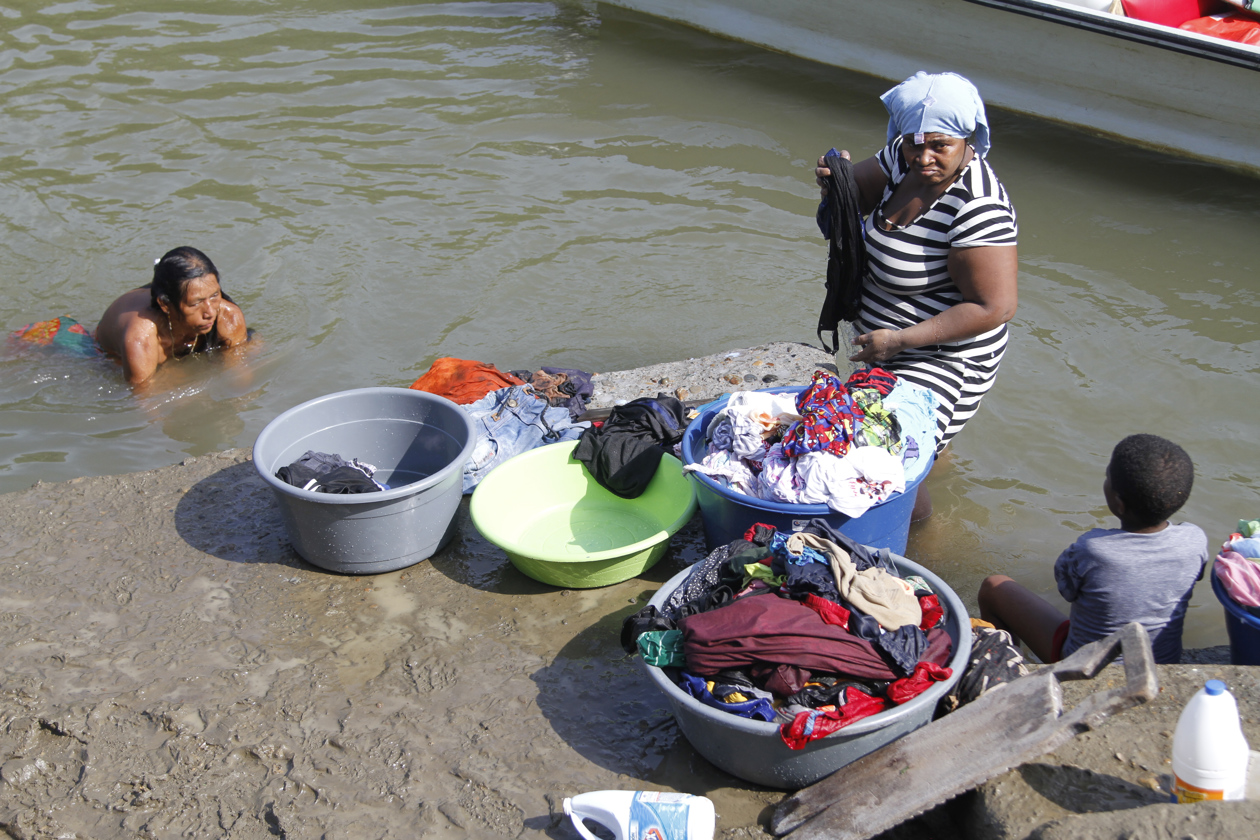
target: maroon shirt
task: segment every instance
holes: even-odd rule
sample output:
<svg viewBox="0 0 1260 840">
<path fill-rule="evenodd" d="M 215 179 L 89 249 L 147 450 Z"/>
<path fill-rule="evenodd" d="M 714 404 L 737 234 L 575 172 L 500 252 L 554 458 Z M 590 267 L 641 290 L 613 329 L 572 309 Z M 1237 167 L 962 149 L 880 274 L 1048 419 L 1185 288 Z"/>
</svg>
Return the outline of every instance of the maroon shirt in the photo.
<svg viewBox="0 0 1260 840">
<path fill-rule="evenodd" d="M 684 635 L 684 650 L 688 672 L 702 676 L 713 675 L 723 670 L 745 668 L 758 663 L 794 665 L 818 673 L 846 674 L 861 679 L 894 680 L 902 676 L 891 669 L 874 645 L 839 626 L 828 624 L 813 610 L 798 601 L 772 594 L 747 596 L 716 609 L 681 619 L 678 624 Z M 947 665 L 953 642 L 941 627 L 927 632 L 929 646 L 921 661 Z"/>
</svg>

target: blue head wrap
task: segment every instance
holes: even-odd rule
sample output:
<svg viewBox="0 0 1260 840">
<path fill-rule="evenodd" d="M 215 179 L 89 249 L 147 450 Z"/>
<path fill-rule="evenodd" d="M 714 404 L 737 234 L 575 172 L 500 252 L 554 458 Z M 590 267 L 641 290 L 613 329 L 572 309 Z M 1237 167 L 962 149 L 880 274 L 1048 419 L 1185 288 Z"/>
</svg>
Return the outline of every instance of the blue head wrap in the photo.
<svg viewBox="0 0 1260 840">
<path fill-rule="evenodd" d="M 974 135 L 972 143 L 978 156 L 984 158 L 990 146 L 988 125 L 984 104 L 975 86 L 968 79 L 953 73 L 930 74 L 920 71 L 880 97 L 889 113 L 888 141 L 905 134 L 940 133 L 951 137 L 966 138 Z"/>
</svg>

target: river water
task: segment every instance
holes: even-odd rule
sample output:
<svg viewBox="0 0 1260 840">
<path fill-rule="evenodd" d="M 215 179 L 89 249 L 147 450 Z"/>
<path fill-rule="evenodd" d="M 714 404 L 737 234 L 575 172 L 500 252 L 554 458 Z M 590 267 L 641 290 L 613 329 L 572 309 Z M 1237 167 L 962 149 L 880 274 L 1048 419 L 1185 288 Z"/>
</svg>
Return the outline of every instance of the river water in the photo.
<svg viewBox="0 0 1260 840">
<path fill-rule="evenodd" d="M 889 83 L 755 49 L 597 4 L 577 2 L 390 2 L 259 4 L 99 0 L 0 7 L 0 224 L 0 328 L 67 314 L 92 327 L 115 295 L 148 281 L 153 260 L 174 245 L 193 244 L 209 253 L 259 339 L 233 358 L 180 360 L 137 395 L 108 361 L 72 359 L 6 343 L 0 349 L 0 492 L 47 481 L 156 468 L 205 452 L 249 445 L 270 419 L 295 404 L 331 391 L 370 385 L 407 385 L 438 356 L 472 357 L 508 369 L 558 365 L 597 373 L 784 340 L 812 342 L 827 254 L 814 226 L 813 160 L 831 145 L 868 155 L 883 142 L 886 118 L 877 97 Z M 1001 570 L 1053 594 L 1052 559 L 1082 530 L 1110 523 L 1100 490 L 1109 449 L 1125 434 L 1148 430 L 1183 443 L 1197 462 L 1196 490 L 1180 516 L 1203 526 L 1214 546 L 1260 507 L 1251 454 L 1260 435 L 1260 399 L 1251 391 L 1260 365 L 1260 180 L 1233 171 L 1155 154 L 1001 111 L 992 111 L 993 163 L 1020 211 L 1021 302 L 999 384 L 930 481 L 937 515 L 913 531 L 908 555 L 934 568 L 970 602 L 983 575 Z M 1225 643 L 1222 613 L 1205 581 L 1197 590 L 1185 637 L 1189 646 Z"/>
</svg>

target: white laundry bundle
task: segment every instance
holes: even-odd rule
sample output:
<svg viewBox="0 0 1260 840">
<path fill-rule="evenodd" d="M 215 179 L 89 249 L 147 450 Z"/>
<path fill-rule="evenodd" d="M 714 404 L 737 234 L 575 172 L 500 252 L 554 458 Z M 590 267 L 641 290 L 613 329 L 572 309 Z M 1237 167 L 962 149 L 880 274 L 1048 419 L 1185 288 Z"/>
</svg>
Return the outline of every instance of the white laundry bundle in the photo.
<svg viewBox="0 0 1260 840">
<path fill-rule="evenodd" d="M 801 483 L 799 502 L 807 504 L 827 504 L 831 509 L 855 518 L 859 516 L 872 506 L 905 489 L 905 471 L 900 459 L 883 448 L 871 446 L 853 447 L 844 457 L 838 457 L 828 452 L 811 452 L 796 459 L 796 473 Z"/>
<path fill-rule="evenodd" d="M 779 394 L 755 391 L 741 391 L 731 395 L 724 410 L 714 421 L 720 423 L 724 420 L 730 424 L 732 439 L 730 449 L 740 457 L 759 462 L 767 451 L 766 441 L 781 434 L 790 424 L 802 419 L 797 412 L 795 394 Z"/>
</svg>

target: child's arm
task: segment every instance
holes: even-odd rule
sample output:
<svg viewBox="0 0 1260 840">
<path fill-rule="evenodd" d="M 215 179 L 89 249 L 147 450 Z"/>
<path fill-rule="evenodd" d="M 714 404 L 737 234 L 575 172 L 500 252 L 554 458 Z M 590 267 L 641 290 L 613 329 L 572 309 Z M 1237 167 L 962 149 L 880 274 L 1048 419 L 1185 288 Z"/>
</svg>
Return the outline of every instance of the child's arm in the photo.
<svg viewBox="0 0 1260 840">
<path fill-rule="evenodd" d="M 1061 596 L 1070 603 L 1075 601 L 1079 595 L 1084 575 L 1081 566 L 1083 552 L 1079 548 L 1079 541 L 1071 545 L 1060 554 L 1055 563 L 1054 570 L 1055 579 Z"/>
</svg>

